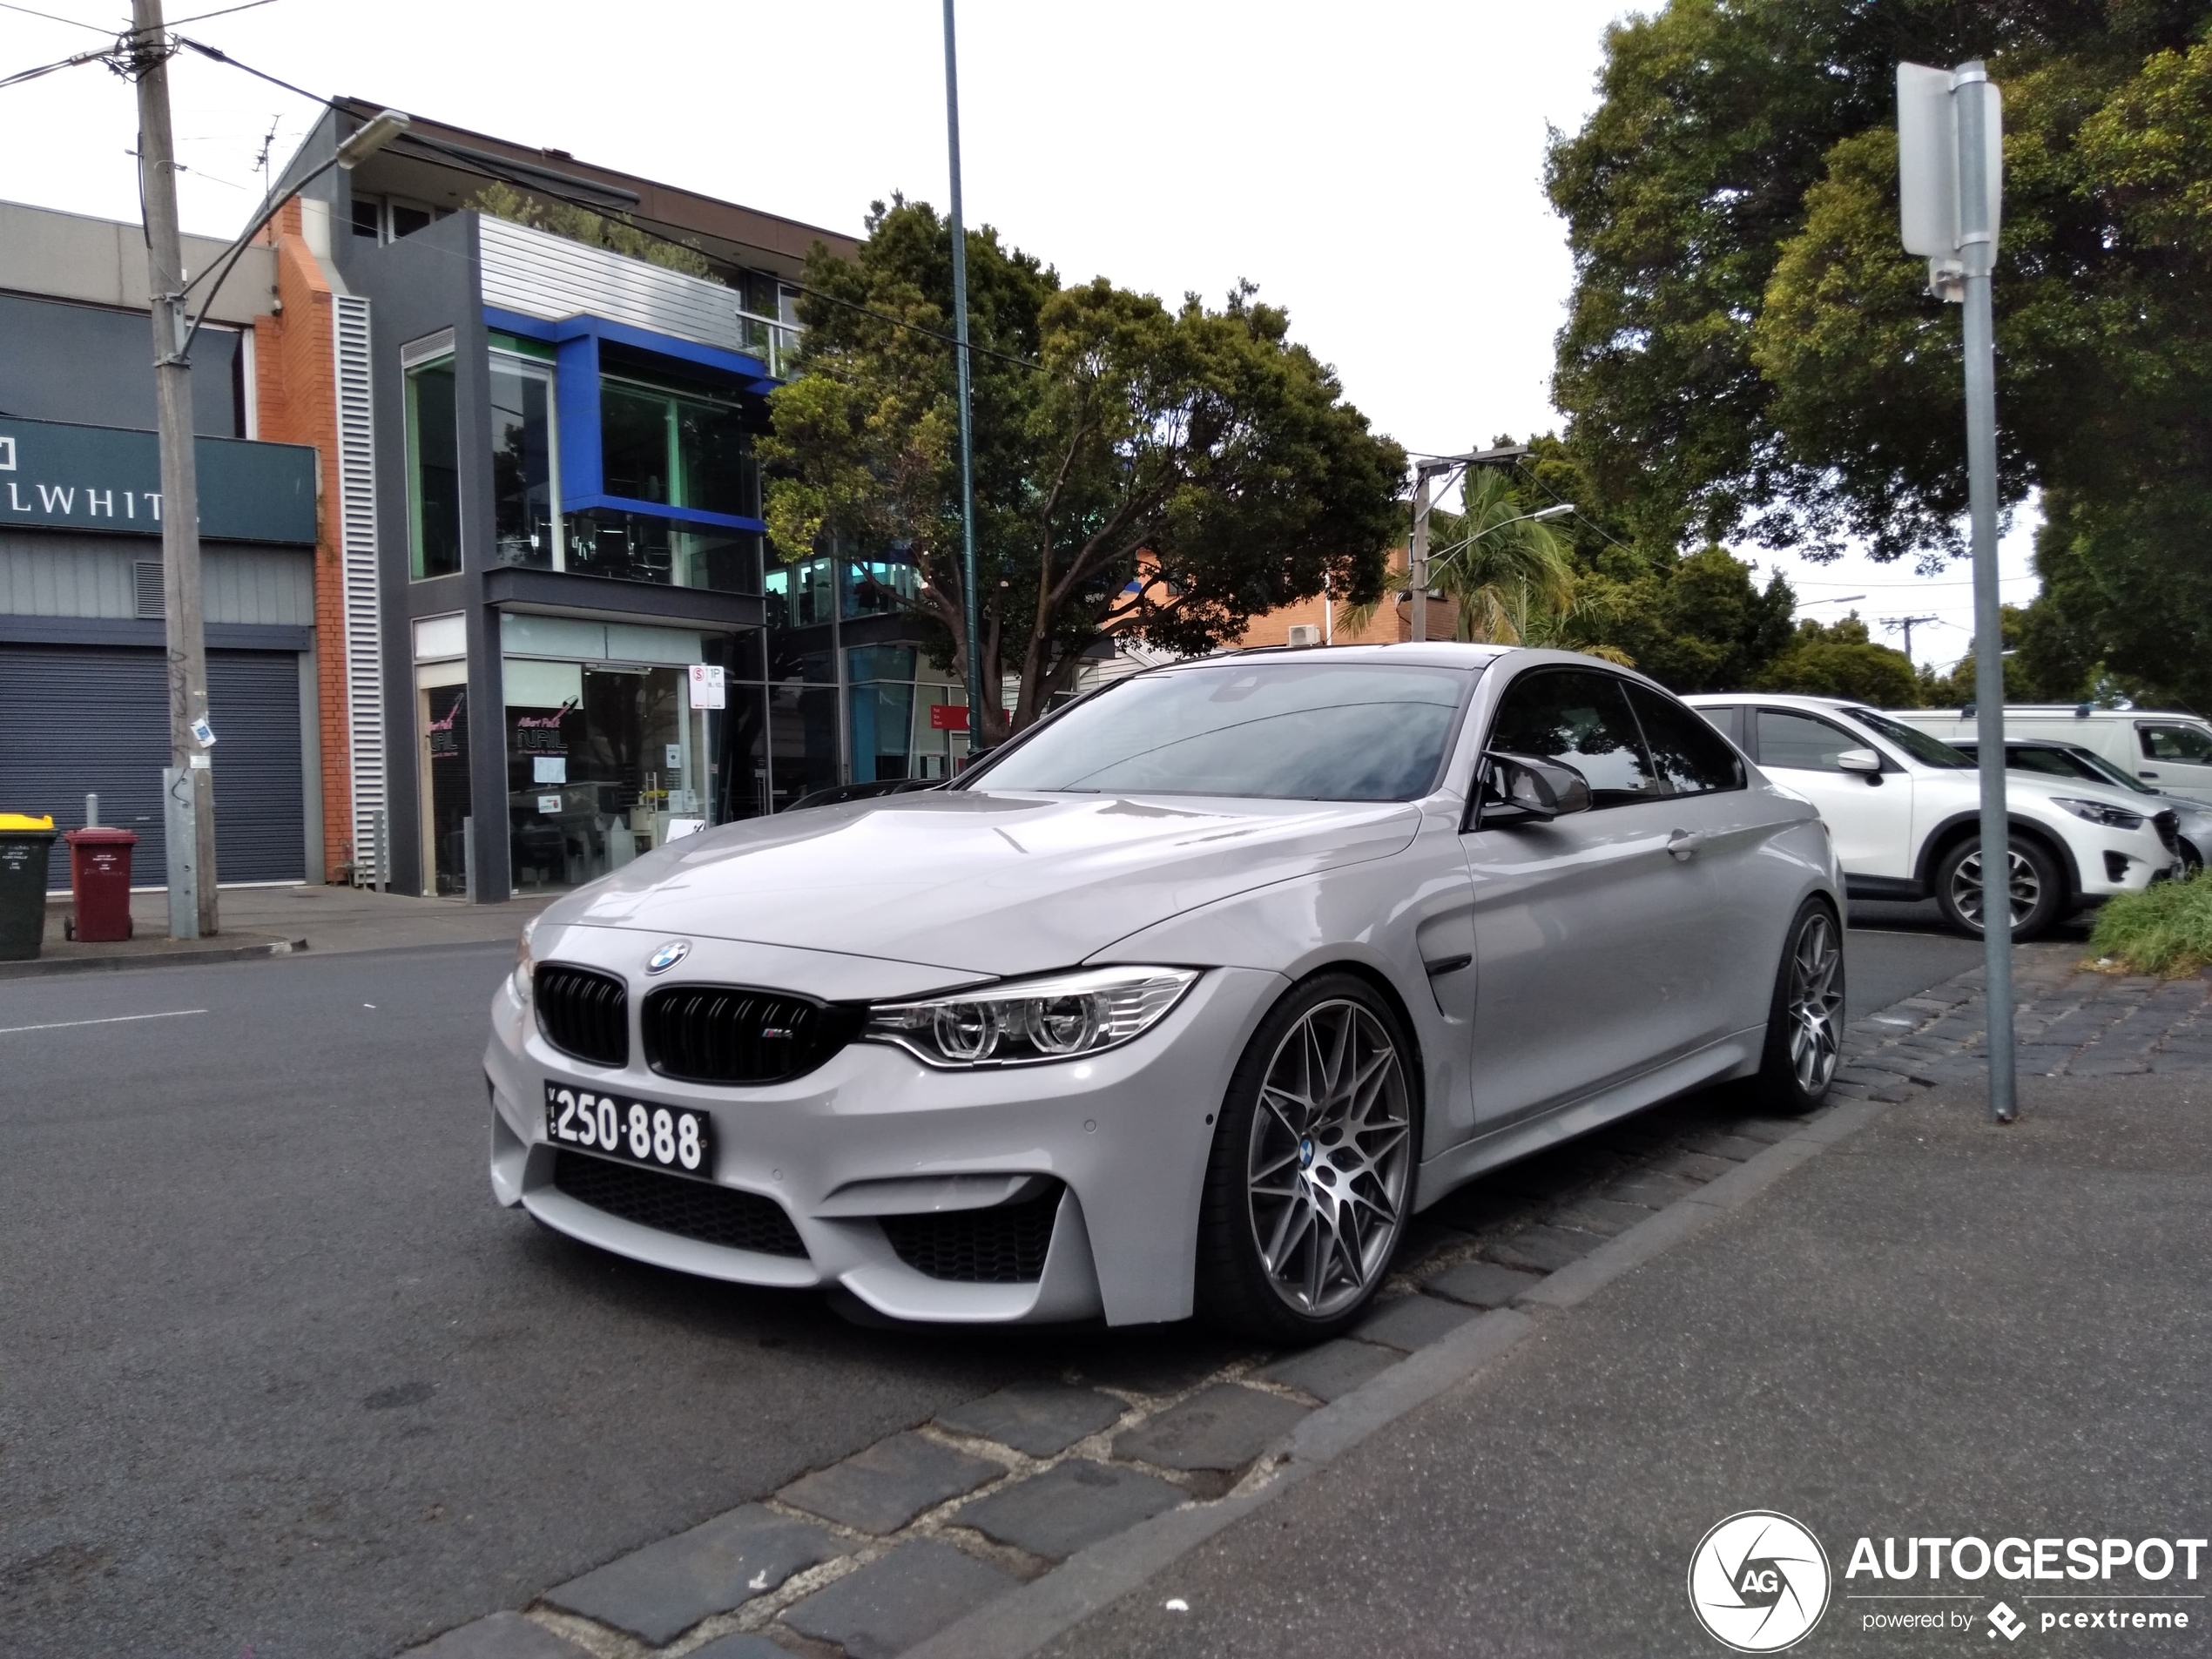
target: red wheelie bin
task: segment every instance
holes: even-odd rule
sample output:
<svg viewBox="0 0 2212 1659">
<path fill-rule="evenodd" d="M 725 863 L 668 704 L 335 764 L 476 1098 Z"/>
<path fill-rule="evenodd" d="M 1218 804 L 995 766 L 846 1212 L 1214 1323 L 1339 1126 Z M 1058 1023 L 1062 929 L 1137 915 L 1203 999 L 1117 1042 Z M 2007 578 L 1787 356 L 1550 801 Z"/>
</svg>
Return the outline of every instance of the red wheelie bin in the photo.
<svg viewBox="0 0 2212 1659">
<path fill-rule="evenodd" d="M 133 936 L 130 902 L 132 851 L 138 839 L 133 831 L 109 827 L 88 827 L 67 832 L 63 838 L 70 848 L 73 914 L 64 926 L 65 936 L 82 941 L 121 941 Z"/>
</svg>

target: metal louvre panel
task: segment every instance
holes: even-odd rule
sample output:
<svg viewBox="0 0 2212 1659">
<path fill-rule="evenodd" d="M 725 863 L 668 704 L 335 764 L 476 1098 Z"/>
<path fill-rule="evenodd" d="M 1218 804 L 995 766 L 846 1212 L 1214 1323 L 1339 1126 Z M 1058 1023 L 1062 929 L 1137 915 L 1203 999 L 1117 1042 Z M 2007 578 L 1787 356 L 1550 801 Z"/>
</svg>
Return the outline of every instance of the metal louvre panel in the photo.
<svg viewBox="0 0 2212 1659">
<path fill-rule="evenodd" d="M 373 885 L 377 873 L 368 867 L 375 840 L 375 816 L 388 803 L 375 502 L 369 301 L 359 296 L 335 295 L 333 301 L 340 487 L 341 557 L 354 883 Z"/>
<path fill-rule="evenodd" d="M 858 1035 L 861 1015 L 789 995 L 731 986 L 684 985 L 656 989 L 646 997 L 641 1027 L 648 1065 L 661 1075 L 689 1082 L 764 1085 L 782 1082 L 817 1069 Z"/>
<path fill-rule="evenodd" d="M 592 1063 L 611 1067 L 626 1065 L 629 1051 L 627 989 L 621 981 L 602 973 L 557 963 L 538 964 L 531 979 L 540 1033 L 556 1049 Z"/>
<path fill-rule="evenodd" d="M 672 270 L 484 214 L 480 216 L 479 243 L 483 300 L 489 305 L 552 320 L 588 314 L 734 352 L 745 352 L 738 316 L 739 296 L 730 288 Z"/>
<path fill-rule="evenodd" d="M 167 696 L 164 654 L 127 647 L 13 645 L 0 648 L 0 801 L 7 811 L 53 815 L 57 831 L 80 825 L 85 793 L 99 794 L 103 822 L 138 833 L 132 856 L 135 884 L 160 885 L 166 869 L 159 774 L 169 763 Z M 210 721 L 219 739 L 214 755 L 219 881 L 301 880 L 304 835 L 297 657 L 290 652 L 208 652 Z M 61 892 L 70 887 L 66 847 L 57 838 L 49 865 L 48 889 Z"/>
</svg>

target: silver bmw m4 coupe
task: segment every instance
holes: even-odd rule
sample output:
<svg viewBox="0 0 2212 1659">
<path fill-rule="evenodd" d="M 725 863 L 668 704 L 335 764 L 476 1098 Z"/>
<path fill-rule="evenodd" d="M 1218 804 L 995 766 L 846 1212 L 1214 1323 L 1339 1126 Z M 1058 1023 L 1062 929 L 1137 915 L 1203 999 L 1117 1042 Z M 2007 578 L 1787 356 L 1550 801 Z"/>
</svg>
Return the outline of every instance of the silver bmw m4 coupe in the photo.
<svg viewBox="0 0 2212 1659">
<path fill-rule="evenodd" d="M 737 823 L 678 841 L 556 901 L 533 927 L 492 1010 L 490 1175 L 498 1200 L 604 1250 L 692 1273 L 769 1286 L 840 1286 L 882 1314 L 914 1321 L 1172 1321 L 1196 1312 L 1278 1341 L 1316 1340 L 1347 1327 L 1382 1282 L 1410 1215 L 1479 1173 L 1692 1088 L 1743 1078 L 1783 1112 L 1808 1109 L 1830 1087 L 1844 1014 L 1840 878 L 1825 830 L 1806 801 L 1767 782 L 1719 733 L 1651 681 L 1592 658 L 1550 651 L 1437 644 L 1245 652 L 1146 671 L 1077 700 L 944 786 Z"/>
</svg>

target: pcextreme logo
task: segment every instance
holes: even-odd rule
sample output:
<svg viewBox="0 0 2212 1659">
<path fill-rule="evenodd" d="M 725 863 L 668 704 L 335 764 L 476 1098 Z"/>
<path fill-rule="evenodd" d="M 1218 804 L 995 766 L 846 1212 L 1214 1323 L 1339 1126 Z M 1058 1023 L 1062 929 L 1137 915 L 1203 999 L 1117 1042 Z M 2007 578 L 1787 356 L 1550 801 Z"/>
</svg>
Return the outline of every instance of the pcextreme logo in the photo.
<svg viewBox="0 0 2212 1659">
<path fill-rule="evenodd" d="M 1730 1516 L 1708 1532 L 1693 1553 L 1687 1581 L 1691 1607 L 1701 1625 L 1717 1641 L 1740 1653 L 1773 1653 L 1790 1648 L 1811 1633 L 1828 1608 L 1831 1572 L 1824 1550 L 1811 1531 L 1790 1516 L 1754 1509 Z"/>
</svg>

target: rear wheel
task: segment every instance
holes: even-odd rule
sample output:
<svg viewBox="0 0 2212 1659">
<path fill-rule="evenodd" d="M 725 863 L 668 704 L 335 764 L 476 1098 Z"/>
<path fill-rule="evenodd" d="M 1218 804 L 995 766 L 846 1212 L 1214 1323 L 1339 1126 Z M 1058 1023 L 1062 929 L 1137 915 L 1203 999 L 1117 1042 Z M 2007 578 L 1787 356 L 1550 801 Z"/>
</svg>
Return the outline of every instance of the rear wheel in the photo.
<svg viewBox="0 0 2212 1659">
<path fill-rule="evenodd" d="M 1802 1116 L 1816 1108 L 1828 1093 L 1838 1064 L 1845 1003 L 1844 963 L 1841 930 L 1834 913 L 1817 900 L 1806 901 L 1793 921 L 1777 974 L 1756 1090 L 1761 1107 L 1779 1116 Z"/>
<path fill-rule="evenodd" d="M 1366 981 L 1349 974 L 1325 974 L 1292 989 L 1264 1021 L 1238 1063 L 1217 1123 L 1201 1222 L 1197 1285 L 1200 1311 L 1216 1322 L 1277 1342 L 1315 1342 L 1348 1329 L 1380 1285 L 1399 1242 L 1411 1201 L 1420 1122 L 1413 1049 L 1393 1009 Z"/>
<path fill-rule="evenodd" d="M 2066 895 L 2066 882 L 2054 858 L 2040 842 L 2013 836 L 2007 849 L 2007 890 L 2011 904 L 2012 937 L 2021 941 L 2040 936 L 2059 921 Z M 1979 837 L 1973 837 L 1953 847 L 1939 863 L 1934 884 L 1937 899 L 1946 921 L 1956 930 L 1978 939 L 1984 933 L 1984 861 Z"/>
</svg>

